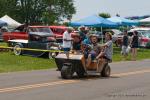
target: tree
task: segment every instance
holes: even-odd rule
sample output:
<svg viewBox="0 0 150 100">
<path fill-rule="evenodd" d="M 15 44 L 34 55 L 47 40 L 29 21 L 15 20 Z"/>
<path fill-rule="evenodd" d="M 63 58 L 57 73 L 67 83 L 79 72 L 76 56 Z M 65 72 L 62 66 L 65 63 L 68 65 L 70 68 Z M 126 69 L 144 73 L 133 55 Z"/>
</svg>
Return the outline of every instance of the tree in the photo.
<svg viewBox="0 0 150 100">
<path fill-rule="evenodd" d="M 112 16 L 108 13 L 100 13 L 99 16 L 105 18 L 110 18 Z"/>
<path fill-rule="evenodd" d="M 1 6 L 0 11 L 0 17 L 4 16 L 4 15 L 8 14 L 14 17 L 15 17 L 15 14 L 12 13 L 15 13 L 17 0 L 0 0 L 0 8 Z"/>
<path fill-rule="evenodd" d="M 74 1 L 72 0 L 0 0 L 0 8 L 1 6 L 0 12 L 0 16 L 7 14 L 18 21 L 22 23 L 32 24 L 33 23 L 39 23 L 50 24 L 57 23 L 66 19 L 70 20 L 72 17 L 72 15 L 76 13 L 76 10 L 74 6 Z"/>
<path fill-rule="evenodd" d="M 61 22 L 64 18 L 70 20 L 71 20 L 72 16 L 72 15 L 76 13 L 76 10 L 73 3 L 73 0 L 44 0 L 45 2 L 46 5 L 47 3 L 47 12 L 46 17 L 50 17 L 52 19 L 47 20 L 51 23 L 52 22 L 57 22 L 55 23 Z"/>
<path fill-rule="evenodd" d="M 43 0 L 19 0 L 17 5 L 18 9 L 17 11 L 20 15 L 20 16 L 25 23 L 37 23 L 41 22 L 41 19 L 43 15 L 42 15 L 45 10 L 45 6 L 46 7 L 43 2 Z"/>
</svg>

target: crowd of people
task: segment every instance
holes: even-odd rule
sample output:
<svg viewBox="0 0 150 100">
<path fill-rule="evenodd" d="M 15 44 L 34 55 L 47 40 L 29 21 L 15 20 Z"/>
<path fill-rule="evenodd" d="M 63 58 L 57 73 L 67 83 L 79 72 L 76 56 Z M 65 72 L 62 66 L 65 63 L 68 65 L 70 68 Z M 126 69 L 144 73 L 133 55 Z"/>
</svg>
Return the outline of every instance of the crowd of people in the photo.
<svg viewBox="0 0 150 100">
<path fill-rule="evenodd" d="M 63 48 L 65 53 L 66 53 L 68 59 L 69 57 L 69 51 L 72 50 L 79 51 L 83 53 L 85 58 L 87 59 L 87 64 L 85 65 L 89 66 L 92 61 L 96 59 L 103 58 L 107 59 L 112 60 L 113 50 L 113 43 L 112 34 L 109 32 L 108 31 L 105 35 L 105 42 L 102 46 L 98 40 L 98 36 L 94 34 L 91 34 L 90 29 L 87 28 L 87 29 L 83 26 L 81 27 L 79 27 L 79 33 L 78 31 L 75 35 L 74 33 L 73 39 L 71 35 L 71 34 L 74 29 L 70 27 L 68 29 L 63 35 Z M 124 57 L 126 60 L 130 50 L 131 52 L 131 60 L 134 61 L 136 60 L 138 44 L 139 42 L 138 33 L 137 31 L 133 32 L 133 36 L 129 39 L 127 32 L 128 31 L 124 31 L 124 35 L 122 41 L 122 49 L 121 53 Z"/>
<path fill-rule="evenodd" d="M 64 51 L 66 54 L 67 58 L 69 58 L 69 54 L 70 50 L 77 51 L 79 51 L 83 53 L 85 58 L 87 62 L 86 65 L 87 67 L 90 66 L 91 62 L 94 60 L 99 60 L 100 58 L 104 58 L 110 60 L 110 61 L 112 60 L 113 48 L 112 36 L 109 32 L 105 34 L 105 37 L 106 43 L 102 45 L 99 44 L 98 40 L 98 36 L 94 34 L 92 34 L 91 35 L 90 30 L 85 29 L 85 27 L 81 27 L 78 29 L 80 29 L 78 33 L 74 34 L 73 38 L 72 39 L 71 34 L 73 30 L 73 28 L 69 27 L 67 31 L 64 32 L 63 37 L 63 47 Z"/>
</svg>

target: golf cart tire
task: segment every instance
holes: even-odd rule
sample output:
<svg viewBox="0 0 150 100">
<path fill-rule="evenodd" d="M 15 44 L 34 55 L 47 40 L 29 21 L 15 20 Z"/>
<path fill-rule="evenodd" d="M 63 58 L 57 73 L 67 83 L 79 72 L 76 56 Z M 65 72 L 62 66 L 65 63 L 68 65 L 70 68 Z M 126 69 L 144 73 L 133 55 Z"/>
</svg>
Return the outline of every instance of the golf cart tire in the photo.
<svg viewBox="0 0 150 100">
<path fill-rule="evenodd" d="M 71 79 L 73 75 L 73 74 L 72 70 L 70 66 L 63 66 L 61 70 L 61 77 L 64 79 Z"/>
<path fill-rule="evenodd" d="M 23 54 L 23 51 L 20 49 L 24 47 L 20 44 L 16 44 L 13 49 L 13 53 L 18 56 Z M 21 50 L 17 50 L 17 48 L 19 49 Z"/>
<path fill-rule="evenodd" d="M 77 74 L 79 78 L 84 78 L 85 76 L 83 71 L 76 71 Z"/>
<path fill-rule="evenodd" d="M 78 68 L 76 71 L 77 76 L 80 78 L 84 78 L 85 76 L 85 74 L 84 76 L 85 72 L 83 68 Z"/>
<path fill-rule="evenodd" d="M 111 69 L 109 65 L 107 64 L 106 64 L 103 69 L 101 73 L 101 76 L 104 77 L 110 77 L 111 71 Z"/>
</svg>

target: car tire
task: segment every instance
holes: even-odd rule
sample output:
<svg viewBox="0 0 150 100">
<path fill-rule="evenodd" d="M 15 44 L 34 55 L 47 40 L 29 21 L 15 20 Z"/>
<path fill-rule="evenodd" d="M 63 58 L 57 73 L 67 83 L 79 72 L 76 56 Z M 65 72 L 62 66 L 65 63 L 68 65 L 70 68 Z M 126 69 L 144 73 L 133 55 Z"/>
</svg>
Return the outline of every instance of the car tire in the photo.
<svg viewBox="0 0 150 100">
<path fill-rule="evenodd" d="M 61 70 L 61 77 L 64 79 L 71 79 L 73 75 L 73 72 L 71 67 L 69 66 L 63 66 Z"/>
<path fill-rule="evenodd" d="M 103 69 L 101 73 L 101 76 L 104 77 L 110 77 L 111 71 L 111 69 L 109 65 L 107 64 L 106 64 Z"/>
<path fill-rule="evenodd" d="M 16 44 L 13 49 L 14 54 L 17 55 L 22 55 L 23 53 L 24 52 L 20 49 L 24 47 L 19 44 Z"/>
<path fill-rule="evenodd" d="M 58 54 L 57 52 L 49 52 L 48 54 L 48 58 L 51 59 L 55 58 Z"/>
</svg>

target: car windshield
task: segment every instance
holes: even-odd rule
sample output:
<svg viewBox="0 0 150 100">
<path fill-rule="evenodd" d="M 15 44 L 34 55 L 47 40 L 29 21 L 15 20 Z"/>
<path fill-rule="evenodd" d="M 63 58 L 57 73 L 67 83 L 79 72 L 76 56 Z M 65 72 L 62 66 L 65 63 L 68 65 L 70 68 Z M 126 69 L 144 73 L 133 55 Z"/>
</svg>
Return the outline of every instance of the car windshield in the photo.
<svg viewBox="0 0 150 100">
<path fill-rule="evenodd" d="M 46 33 L 50 33 L 48 34 L 53 35 L 52 30 L 51 32 L 50 28 L 46 27 L 29 27 L 29 32 L 35 32 Z"/>
<path fill-rule="evenodd" d="M 150 38 L 150 31 L 148 31 L 142 34 L 145 36 L 145 37 Z"/>
</svg>

